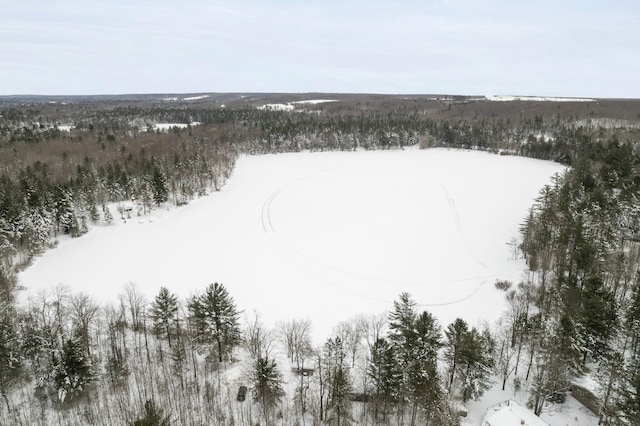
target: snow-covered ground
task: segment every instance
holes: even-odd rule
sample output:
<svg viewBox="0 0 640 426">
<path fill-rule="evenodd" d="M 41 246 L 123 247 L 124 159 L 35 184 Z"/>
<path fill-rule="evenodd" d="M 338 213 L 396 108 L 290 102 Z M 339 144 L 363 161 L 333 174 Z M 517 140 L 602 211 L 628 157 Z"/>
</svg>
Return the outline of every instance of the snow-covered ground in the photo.
<svg viewBox="0 0 640 426">
<path fill-rule="evenodd" d="M 501 379 L 495 378 L 495 386 L 484 394 L 478 401 L 469 401 L 467 405 L 468 410 L 468 414 L 461 424 L 464 426 L 482 426 L 482 420 L 485 415 L 490 416 L 499 405 L 503 405 L 509 400 L 514 400 L 525 408 L 529 394 L 526 383 L 521 375 L 520 377 L 523 383 L 522 387 L 519 391 L 514 391 L 513 380 L 509 380 L 504 391 L 501 390 Z M 551 426 L 596 426 L 598 423 L 598 417 L 593 414 L 571 395 L 567 395 L 565 403 L 561 404 L 546 403 L 539 418 Z M 493 423 L 496 426 L 503 425 L 500 423 Z"/>
<path fill-rule="evenodd" d="M 201 124 L 200 122 L 193 122 L 188 124 L 184 123 L 157 123 L 150 125 L 153 131 L 158 130 L 161 132 L 167 132 L 175 127 L 182 129 L 186 128 L 190 125 L 191 126 L 195 126 Z M 140 130 L 149 130 L 149 124 L 146 128 Z"/>
<path fill-rule="evenodd" d="M 201 96 L 196 96 L 186 97 L 181 100 L 185 101 L 189 101 L 205 99 L 209 97 L 209 95 L 199 95 Z"/>
<path fill-rule="evenodd" d="M 504 293 L 493 288 L 496 279 L 520 280 L 525 266 L 522 260 L 513 260 L 511 241 L 518 236 L 518 228 L 541 187 L 563 167 L 549 162 L 477 152 L 411 149 L 402 151 L 303 153 L 242 157 L 233 176 L 224 189 L 179 208 L 158 207 L 151 215 L 130 218 L 125 224 L 112 207 L 117 224 L 97 226 L 80 238 L 62 240 L 57 248 L 44 254 L 18 277 L 28 296 L 60 284 L 91 294 L 99 301 L 114 301 L 127 282 L 137 283 L 150 300 L 162 285 L 184 297 L 203 290 L 210 282 L 222 282 L 243 311 L 258 310 L 268 328 L 281 319 L 310 318 L 314 326 L 314 337 L 319 343 L 330 336 L 332 326 L 357 314 L 380 313 L 390 309 L 400 292 L 409 292 L 422 308 L 436 314 L 444 327 L 459 316 L 474 325 L 484 321 L 492 322 L 501 314 L 504 304 Z"/>
<path fill-rule="evenodd" d="M 261 110 L 280 111 L 292 111 L 295 109 L 295 105 L 301 105 L 305 104 L 314 105 L 325 103 L 337 102 L 337 100 L 323 99 L 313 99 L 309 100 L 306 100 L 283 103 L 267 104 L 256 107 Z"/>
<path fill-rule="evenodd" d="M 529 101 L 552 102 L 595 102 L 595 99 L 583 98 L 576 98 L 554 97 L 528 96 L 496 95 L 490 95 L 485 98 L 491 101 Z"/>
<path fill-rule="evenodd" d="M 323 99 L 312 99 L 310 100 L 306 100 L 291 102 L 291 104 L 310 104 L 314 105 L 317 104 L 326 103 L 337 102 L 337 100 Z"/>
<path fill-rule="evenodd" d="M 292 111 L 295 107 L 292 105 L 288 103 L 289 104 L 267 104 L 260 106 L 256 108 L 260 110 L 277 111 Z"/>
</svg>

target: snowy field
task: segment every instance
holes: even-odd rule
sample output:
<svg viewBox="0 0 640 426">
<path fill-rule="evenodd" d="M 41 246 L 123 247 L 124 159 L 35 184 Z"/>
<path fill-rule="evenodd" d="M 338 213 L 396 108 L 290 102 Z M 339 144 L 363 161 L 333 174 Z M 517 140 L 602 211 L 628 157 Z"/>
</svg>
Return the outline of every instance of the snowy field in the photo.
<svg viewBox="0 0 640 426">
<path fill-rule="evenodd" d="M 493 288 L 496 279 L 521 280 L 525 266 L 523 260 L 514 260 L 511 240 L 519 237 L 518 228 L 541 187 L 563 168 L 559 164 L 523 158 L 465 151 L 408 149 L 401 151 L 305 153 L 241 157 L 230 181 L 222 190 L 178 208 L 160 207 L 147 216 L 133 217 L 124 223 L 112 206 L 116 224 L 97 226 L 81 238 L 61 240 L 59 246 L 34 261 L 33 265 L 18 276 L 28 298 L 62 283 L 75 291 L 84 291 L 102 302 L 114 302 L 128 282 L 136 283 L 150 301 L 162 285 L 184 298 L 201 291 L 212 281 L 222 282 L 248 317 L 258 310 L 267 326 L 292 318 L 310 318 L 314 328 L 314 337 L 319 343 L 331 336 L 332 326 L 355 315 L 388 311 L 400 292 L 409 292 L 422 308 L 434 313 L 445 327 L 459 315 L 473 325 L 496 320 L 504 307 L 504 293 Z"/>
<path fill-rule="evenodd" d="M 486 99 L 492 101 L 500 101 L 504 102 L 515 101 L 527 101 L 550 102 L 597 102 L 593 99 L 587 98 L 576 98 L 554 97 L 528 96 L 519 96 L 503 95 L 499 96 L 491 95 L 486 97 Z"/>
<path fill-rule="evenodd" d="M 165 133 L 169 131 L 174 128 L 185 129 L 189 126 L 196 126 L 202 124 L 199 122 L 193 122 L 188 124 L 184 123 L 156 123 L 148 125 L 140 130 L 146 131 L 152 130 L 154 131 L 158 130 Z"/>
</svg>

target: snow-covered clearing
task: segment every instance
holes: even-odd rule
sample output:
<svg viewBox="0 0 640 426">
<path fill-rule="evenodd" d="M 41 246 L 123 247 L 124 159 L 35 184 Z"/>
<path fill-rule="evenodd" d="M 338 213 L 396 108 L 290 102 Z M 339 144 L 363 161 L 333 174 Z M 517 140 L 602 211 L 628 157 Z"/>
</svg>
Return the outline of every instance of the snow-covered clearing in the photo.
<svg viewBox="0 0 640 426">
<path fill-rule="evenodd" d="M 476 152 L 412 149 L 401 151 L 304 153 L 242 157 L 238 162 L 234 175 L 222 191 L 200 198 L 179 209 L 158 208 L 150 215 L 132 218 L 123 223 L 115 209 L 111 210 L 118 223 L 96 227 L 78 239 L 63 239 L 58 247 L 44 254 L 18 276 L 27 296 L 63 283 L 75 291 L 84 291 L 100 301 L 115 301 L 126 283 L 135 282 L 150 300 L 162 285 L 183 297 L 202 291 L 208 283 L 223 282 L 241 310 L 260 312 L 267 328 L 279 320 L 310 318 L 314 328 L 314 340 L 325 341 L 335 324 L 357 314 L 380 313 L 389 310 L 400 292 L 409 292 L 422 308 L 436 314 L 444 327 L 459 316 L 474 326 L 482 321 L 494 322 L 504 309 L 504 293 L 493 288 L 496 279 L 520 280 L 525 266 L 523 260 L 513 260 L 512 240 L 518 237 L 518 228 L 541 187 L 563 168 L 556 163 Z"/>
<path fill-rule="evenodd" d="M 190 126 L 195 126 L 200 124 L 200 122 L 193 122 L 188 124 L 184 123 L 158 123 L 147 125 L 146 129 L 143 128 L 142 130 L 148 130 L 150 129 L 154 131 L 158 130 L 161 132 L 167 132 L 174 128 L 184 129 Z"/>
<path fill-rule="evenodd" d="M 313 99 L 311 100 L 306 100 L 291 102 L 291 104 L 313 104 L 313 105 L 317 104 L 326 103 L 337 102 L 337 100 L 323 99 Z"/>
<path fill-rule="evenodd" d="M 295 109 L 295 105 L 301 105 L 305 104 L 314 105 L 325 103 L 337 102 L 337 100 L 321 99 L 314 99 L 308 100 L 297 101 L 285 103 L 267 104 L 256 107 L 260 110 L 277 111 L 292 111 Z"/>
<path fill-rule="evenodd" d="M 597 102 L 593 99 L 585 98 L 576 98 L 554 97 L 528 96 L 497 95 L 490 95 L 485 98 L 491 101 L 529 101 L 552 102 Z"/>
<path fill-rule="evenodd" d="M 259 106 L 256 108 L 260 110 L 275 111 L 291 111 L 295 108 L 293 105 L 289 104 L 264 104 L 266 105 Z"/>
<path fill-rule="evenodd" d="M 186 97 L 181 100 L 185 101 L 189 101 L 198 100 L 209 98 L 209 95 L 198 95 L 200 96 L 196 96 Z"/>
</svg>

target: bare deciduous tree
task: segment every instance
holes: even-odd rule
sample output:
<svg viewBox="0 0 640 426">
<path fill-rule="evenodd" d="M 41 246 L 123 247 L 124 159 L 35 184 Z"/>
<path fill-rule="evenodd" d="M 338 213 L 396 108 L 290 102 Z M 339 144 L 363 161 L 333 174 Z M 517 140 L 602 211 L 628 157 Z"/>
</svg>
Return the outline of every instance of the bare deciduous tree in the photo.
<svg viewBox="0 0 640 426">
<path fill-rule="evenodd" d="M 244 345 L 249 352 L 253 359 L 257 359 L 262 358 L 267 359 L 271 356 L 276 339 L 275 333 L 271 330 L 266 330 L 262 322 L 260 314 L 256 311 L 254 311 L 253 318 L 246 320 L 246 324 L 244 332 Z"/>
<path fill-rule="evenodd" d="M 147 302 L 144 296 L 140 291 L 137 285 L 132 282 L 128 282 L 125 287 L 125 293 L 120 296 L 121 302 L 129 312 L 131 322 L 131 326 L 134 331 L 142 331 L 144 312 Z"/>
<path fill-rule="evenodd" d="M 355 363 L 358 353 L 362 347 L 362 343 L 367 333 L 367 323 L 364 317 L 360 316 L 356 316 L 348 320 L 341 322 L 335 327 L 333 333 L 340 338 L 347 354 L 349 355 L 350 359 L 351 368 L 355 368 Z"/>
<path fill-rule="evenodd" d="M 100 308 L 99 304 L 94 301 L 90 296 L 85 293 L 77 293 L 70 296 L 69 301 L 69 307 L 71 318 L 75 328 L 79 334 L 82 342 L 83 348 L 88 356 L 91 354 L 90 347 L 89 331 L 90 325 L 94 320 Z"/>
<path fill-rule="evenodd" d="M 279 327 L 280 336 L 290 359 L 292 363 L 295 362 L 298 368 L 303 368 L 305 358 L 310 355 L 312 351 L 310 338 L 311 328 L 311 322 L 307 319 L 293 319 L 280 324 Z"/>
</svg>

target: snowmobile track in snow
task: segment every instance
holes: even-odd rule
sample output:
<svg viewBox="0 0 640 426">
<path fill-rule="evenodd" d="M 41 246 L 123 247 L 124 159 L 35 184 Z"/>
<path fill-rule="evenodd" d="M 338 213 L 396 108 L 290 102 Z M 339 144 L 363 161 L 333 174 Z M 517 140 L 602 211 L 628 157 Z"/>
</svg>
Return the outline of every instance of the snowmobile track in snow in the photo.
<svg viewBox="0 0 640 426">
<path fill-rule="evenodd" d="M 276 189 L 264 200 L 261 211 L 261 223 L 263 231 L 275 247 L 288 261 L 312 276 L 332 286 L 357 296 L 390 304 L 391 300 L 384 300 L 352 291 L 348 285 L 336 283 L 333 279 L 327 277 L 318 270 L 318 266 L 326 271 L 353 278 L 358 280 L 403 286 L 423 286 L 466 282 L 482 280 L 472 291 L 465 296 L 454 300 L 440 303 L 419 304 L 424 307 L 453 305 L 473 297 L 490 278 L 497 278 L 497 274 L 492 274 L 444 280 L 397 280 L 361 274 L 336 267 L 309 255 L 285 239 L 278 231 L 274 224 L 272 211 L 273 203 L 277 201 L 278 197 L 295 183 L 300 182 L 320 174 L 329 172 L 335 169 L 328 169 L 310 174 L 291 181 Z M 463 234 L 459 216 L 454 201 L 445 185 L 441 184 L 446 199 L 453 219 L 463 245 L 474 260 L 483 267 L 488 268 L 472 251 L 466 241 Z"/>
</svg>

